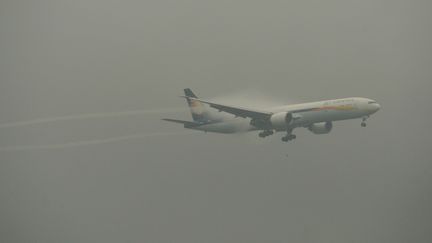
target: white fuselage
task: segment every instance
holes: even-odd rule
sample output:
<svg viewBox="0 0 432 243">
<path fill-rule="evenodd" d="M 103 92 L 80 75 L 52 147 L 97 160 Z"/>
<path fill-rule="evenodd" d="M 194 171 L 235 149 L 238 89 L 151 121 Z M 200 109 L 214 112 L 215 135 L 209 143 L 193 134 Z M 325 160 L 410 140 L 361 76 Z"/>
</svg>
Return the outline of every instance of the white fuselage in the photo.
<svg viewBox="0 0 432 243">
<path fill-rule="evenodd" d="M 328 122 L 351 119 L 354 119 L 367 117 L 376 112 L 380 109 L 380 105 L 375 101 L 370 99 L 354 97 L 352 98 L 348 98 L 322 101 L 290 105 L 275 107 L 270 109 L 272 113 L 286 112 L 294 114 L 296 118 L 300 118 L 297 123 L 293 123 L 291 128 L 300 127 L 307 127 L 315 123 Z M 251 125 L 249 119 L 232 118 L 232 119 L 195 127 L 193 129 L 211 132 L 222 133 L 235 133 L 256 130 L 261 130 L 261 129 Z M 280 131 L 286 130 L 286 127 L 271 127 L 271 130 Z"/>
</svg>

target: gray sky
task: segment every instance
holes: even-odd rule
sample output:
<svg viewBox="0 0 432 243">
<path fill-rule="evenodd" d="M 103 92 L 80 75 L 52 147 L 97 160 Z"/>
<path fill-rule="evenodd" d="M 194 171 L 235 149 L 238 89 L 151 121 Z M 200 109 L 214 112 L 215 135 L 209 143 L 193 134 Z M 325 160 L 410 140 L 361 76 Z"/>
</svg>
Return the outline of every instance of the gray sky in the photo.
<svg viewBox="0 0 432 243">
<path fill-rule="evenodd" d="M 431 120 L 432 56 L 431 1 L 368 0 L 362 1 L 158 1 L 45 0 L 35 1 L 2 0 L 0 4 L 0 124 L 96 113 L 100 116 L 0 127 L 0 148 L 21 146 L 22 150 L 0 150 L 0 242 L 327 242 L 432 242 L 432 209 Z M 338 122 L 329 135 L 316 136 L 305 130 L 297 130 L 298 139 L 289 145 L 280 141 L 281 133 L 262 141 L 254 134 L 237 136 L 184 132 L 180 126 L 159 121 L 163 117 L 191 119 L 183 101 L 177 97 L 186 86 L 205 98 L 240 97 L 251 100 L 273 96 L 272 101 L 307 101 L 354 96 L 376 99 L 384 108 L 369 120 L 367 129 L 360 128 L 360 121 Z M 89 140 L 80 146 L 61 146 Z M 46 144 L 57 144 L 56 148 L 44 149 Z"/>
</svg>

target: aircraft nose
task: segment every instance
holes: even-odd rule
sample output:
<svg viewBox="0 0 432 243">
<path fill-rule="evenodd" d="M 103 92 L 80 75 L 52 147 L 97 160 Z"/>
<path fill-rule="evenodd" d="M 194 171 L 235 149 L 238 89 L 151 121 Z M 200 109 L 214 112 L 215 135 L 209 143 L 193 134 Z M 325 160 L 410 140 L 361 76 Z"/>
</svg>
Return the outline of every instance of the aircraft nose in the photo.
<svg viewBox="0 0 432 243">
<path fill-rule="evenodd" d="M 374 105 L 373 103 L 373 108 L 374 112 L 376 112 L 381 109 L 381 105 L 377 103 L 375 103 Z"/>
</svg>

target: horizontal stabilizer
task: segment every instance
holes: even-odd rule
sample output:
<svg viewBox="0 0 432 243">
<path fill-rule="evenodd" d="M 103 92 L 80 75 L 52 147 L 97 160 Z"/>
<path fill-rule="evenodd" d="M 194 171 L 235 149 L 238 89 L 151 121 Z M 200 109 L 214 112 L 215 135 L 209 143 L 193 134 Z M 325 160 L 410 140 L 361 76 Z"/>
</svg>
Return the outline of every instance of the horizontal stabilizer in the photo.
<svg viewBox="0 0 432 243">
<path fill-rule="evenodd" d="M 165 119 L 161 119 L 163 120 L 176 123 L 184 124 L 185 127 L 193 127 L 198 126 L 201 124 L 194 122 L 181 120 L 173 119 L 163 118 Z"/>
</svg>

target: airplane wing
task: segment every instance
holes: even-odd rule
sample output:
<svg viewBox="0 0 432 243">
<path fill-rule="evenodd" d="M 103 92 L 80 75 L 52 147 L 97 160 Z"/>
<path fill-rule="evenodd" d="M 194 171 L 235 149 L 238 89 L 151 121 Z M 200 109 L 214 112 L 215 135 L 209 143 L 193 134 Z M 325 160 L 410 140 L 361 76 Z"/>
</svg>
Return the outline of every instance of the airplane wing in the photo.
<svg viewBox="0 0 432 243">
<path fill-rule="evenodd" d="M 257 119 L 266 119 L 270 117 L 273 113 L 247 108 L 238 107 L 219 104 L 212 102 L 204 100 L 198 98 L 194 98 L 188 97 L 190 99 L 199 101 L 207 104 L 211 107 L 217 109 L 217 110 L 226 112 L 234 115 L 239 117 Z"/>
</svg>

